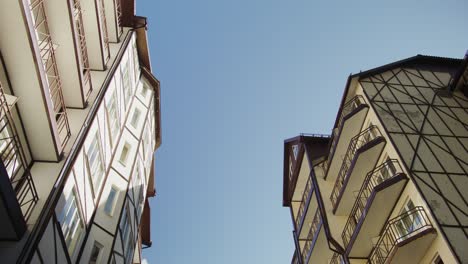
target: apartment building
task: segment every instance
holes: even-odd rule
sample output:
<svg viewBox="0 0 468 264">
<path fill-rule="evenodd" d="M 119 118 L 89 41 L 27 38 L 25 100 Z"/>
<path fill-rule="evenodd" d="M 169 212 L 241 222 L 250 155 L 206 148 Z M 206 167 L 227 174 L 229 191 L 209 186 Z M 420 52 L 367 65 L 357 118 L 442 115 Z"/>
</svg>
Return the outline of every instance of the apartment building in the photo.
<svg viewBox="0 0 468 264">
<path fill-rule="evenodd" d="M 295 248 L 292 263 L 384 263 L 413 264 L 468 263 L 468 77 L 468 53 L 463 60 L 419 55 L 363 72 L 349 76 L 331 136 L 302 134 L 284 141 L 283 206 L 289 207 L 292 219 Z"/>
<path fill-rule="evenodd" d="M 0 263 L 141 263 L 141 249 L 151 246 L 149 198 L 155 196 L 154 165 L 154 153 L 161 143 L 159 81 L 152 75 L 147 38 L 147 18 L 135 16 L 135 0 L 0 0 L 0 244 Z"/>
</svg>

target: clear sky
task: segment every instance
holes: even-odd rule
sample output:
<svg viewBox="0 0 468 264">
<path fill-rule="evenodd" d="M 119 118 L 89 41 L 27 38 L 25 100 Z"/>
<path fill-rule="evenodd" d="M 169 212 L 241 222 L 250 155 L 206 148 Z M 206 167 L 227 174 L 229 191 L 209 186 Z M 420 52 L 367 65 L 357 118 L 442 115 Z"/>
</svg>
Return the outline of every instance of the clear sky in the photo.
<svg viewBox="0 0 468 264">
<path fill-rule="evenodd" d="M 157 195 L 151 202 L 153 247 L 144 250 L 144 257 L 151 263 L 239 264 L 250 263 L 290 263 L 293 252 L 292 225 L 289 210 L 282 207 L 282 173 L 283 141 L 300 133 L 330 133 L 348 75 L 418 54 L 462 58 L 468 48 L 468 0 L 321 1 L 316 0 L 137 0 L 137 14 L 148 17 L 149 27 L 148 31 L 153 72 L 161 82 L 162 126 L 162 145 L 156 155 L 156 177 Z"/>
</svg>

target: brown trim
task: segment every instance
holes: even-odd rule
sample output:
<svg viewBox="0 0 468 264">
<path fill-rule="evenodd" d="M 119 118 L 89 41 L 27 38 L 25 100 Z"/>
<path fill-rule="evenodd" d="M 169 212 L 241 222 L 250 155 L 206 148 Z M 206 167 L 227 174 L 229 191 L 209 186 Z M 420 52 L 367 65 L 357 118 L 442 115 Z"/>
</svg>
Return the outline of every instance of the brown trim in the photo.
<svg viewBox="0 0 468 264">
<path fill-rule="evenodd" d="M 122 25 L 120 26 L 131 27 L 133 26 L 133 19 L 136 13 L 135 12 L 135 0 L 118 0 L 116 1 L 121 1 L 122 19 Z"/>
<path fill-rule="evenodd" d="M 141 68 L 141 73 L 145 78 L 147 80 L 153 85 L 152 87 L 154 91 L 154 97 L 155 119 L 155 125 L 156 145 L 155 150 L 159 148 L 162 142 L 161 139 L 162 138 L 161 133 L 162 129 L 161 128 L 161 115 L 160 94 L 160 83 L 158 79 L 151 73 L 149 69 L 143 66 Z M 150 104 L 151 106 L 151 102 L 150 100 Z"/>
</svg>

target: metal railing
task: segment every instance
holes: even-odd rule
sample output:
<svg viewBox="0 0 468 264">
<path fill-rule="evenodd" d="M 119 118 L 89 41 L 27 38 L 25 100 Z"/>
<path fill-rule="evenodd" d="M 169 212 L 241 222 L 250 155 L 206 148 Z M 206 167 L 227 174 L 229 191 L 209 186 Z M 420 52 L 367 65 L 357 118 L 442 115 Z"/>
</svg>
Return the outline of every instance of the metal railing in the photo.
<svg viewBox="0 0 468 264">
<path fill-rule="evenodd" d="M 55 49 L 51 39 L 43 0 L 29 0 L 30 13 L 31 13 L 33 20 L 33 26 L 35 30 L 36 39 L 38 44 L 43 66 L 47 77 L 46 81 L 47 81 L 54 112 L 60 143 L 62 148 L 66 145 L 71 134 L 66 110 L 62 92 L 62 86 L 55 57 Z"/>
<path fill-rule="evenodd" d="M 99 14 L 101 18 L 101 24 L 102 22 L 101 30 L 103 34 L 104 47 L 105 57 L 105 62 L 107 62 L 109 60 L 110 56 L 109 39 L 108 34 L 107 22 L 105 12 L 104 0 L 98 0 L 99 4 Z"/>
<path fill-rule="evenodd" d="M 333 256 L 330 261 L 329 264 L 343 264 L 345 263 L 342 255 L 338 253 L 335 252 L 333 255 Z"/>
<path fill-rule="evenodd" d="M 389 159 L 374 169 L 373 171 L 369 172 L 359 192 L 355 203 L 352 209 L 349 217 L 342 234 L 342 238 L 345 246 L 346 247 L 355 231 L 357 225 L 361 219 L 369 198 L 371 195 L 375 187 L 381 183 L 390 179 L 402 172 L 402 170 L 398 160 L 394 159 Z"/>
<path fill-rule="evenodd" d="M 308 259 L 312 252 L 312 250 L 316 241 L 316 237 L 319 230 L 321 226 L 321 217 L 319 209 L 317 209 L 313 219 L 311 225 L 309 232 L 307 236 L 307 240 L 305 244 L 302 252 L 303 260 L 304 263 L 307 263 L 307 259 Z"/>
<path fill-rule="evenodd" d="M 372 264 L 384 264 L 387 260 L 398 243 L 402 242 L 427 229 L 432 228 L 432 225 L 428 217 L 425 212 L 424 208 L 420 206 L 417 206 L 392 219 L 388 222 L 384 230 L 371 254 L 367 263 Z"/>
<path fill-rule="evenodd" d="M 311 195 L 312 186 L 312 182 L 310 177 L 309 175 L 305 188 L 303 192 L 301 203 L 299 208 L 297 217 L 296 218 L 296 226 L 298 230 L 298 233 L 301 229 L 303 224 L 304 219 L 305 208 L 308 200 Z"/>
<path fill-rule="evenodd" d="M 334 207 L 336 207 L 340 193 L 343 191 L 342 188 L 350 167 L 353 159 L 358 149 L 377 137 L 382 136 L 377 126 L 372 125 L 352 138 L 343 161 L 333 189 L 330 198 Z"/>
<path fill-rule="evenodd" d="M 114 0 L 114 2 L 116 9 L 116 14 L 118 26 L 119 33 L 119 37 L 123 32 L 122 19 L 123 12 L 122 14 L 121 0 Z"/>
<path fill-rule="evenodd" d="M 84 99 L 86 102 L 88 98 L 92 91 L 90 71 L 88 54 L 87 50 L 87 46 L 84 29 L 80 0 L 74 0 L 74 20 L 77 31 L 79 41 L 81 57 L 82 61 L 83 73 L 82 71 L 83 77 L 83 89 Z"/>
<path fill-rule="evenodd" d="M 327 159 L 329 164 L 330 163 L 336 149 L 336 144 L 338 141 L 338 136 L 339 138 L 338 132 L 343 123 L 344 117 L 350 113 L 355 109 L 361 105 L 365 104 L 364 98 L 360 95 L 356 95 L 356 96 L 349 100 L 343 107 L 336 127 L 332 134 L 332 140 L 330 144 L 330 149 L 329 154 Z M 328 172 L 328 168 L 327 166 L 326 173 Z"/>
<path fill-rule="evenodd" d="M 38 202 L 38 194 L 28 167 L 24 151 L 21 144 L 12 115 L 1 84 L 0 82 L 0 156 L 10 179 L 12 186 L 16 193 L 16 196 L 26 222 L 29 217 L 35 204 Z"/>
</svg>

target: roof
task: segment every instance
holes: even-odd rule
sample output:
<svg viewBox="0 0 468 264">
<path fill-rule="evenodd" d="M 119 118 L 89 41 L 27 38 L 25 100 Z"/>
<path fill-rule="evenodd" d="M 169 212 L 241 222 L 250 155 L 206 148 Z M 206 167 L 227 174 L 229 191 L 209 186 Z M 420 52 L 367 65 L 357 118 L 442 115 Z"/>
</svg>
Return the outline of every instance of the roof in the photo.
<svg viewBox="0 0 468 264">
<path fill-rule="evenodd" d="M 313 160 L 326 154 L 330 140 L 330 135 L 312 134 L 299 134 L 301 135 L 285 140 L 284 143 L 284 154 L 283 177 L 283 206 L 290 206 L 291 192 L 295 187 L 297 180 L 297 178 L 304 154 L 307 153 L 309 160 Z M 298 145 L 297 156 L 295 160 L 291 161 L 293 164 L 293 177 L 291 182 L 289 179 L 289 165 L 291 157 L 293 145 Z M 305 151 L 306 145 L 309 151 Z M 315 153 L 312 155 L 309 153 Z"/>
<path fill-rule="evenodd" d="M 353 74 L 351 74 L 348 78 L 337 115 L 333 128 L 337 127 L 337 123 L 343 106 L 346 102 L 345 102 L 349 89 L 352 85 L 350 84 L 354 81 L 387 71 L 396 68 L 406 66 L 410 66 L 423 63 L 424 64 L 436 65 L 459 66 L 463 61 L 462 59 L 445 57 L 434 56 L 424 55 L 419 54 L 417 55 L 400 60 L 361 72 Z M 466 55 L 465 58 L 466 61 Z"/>
</svg>

